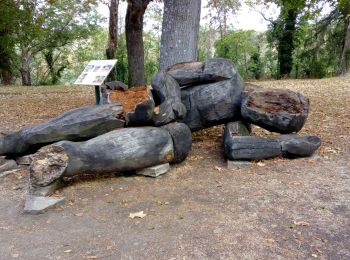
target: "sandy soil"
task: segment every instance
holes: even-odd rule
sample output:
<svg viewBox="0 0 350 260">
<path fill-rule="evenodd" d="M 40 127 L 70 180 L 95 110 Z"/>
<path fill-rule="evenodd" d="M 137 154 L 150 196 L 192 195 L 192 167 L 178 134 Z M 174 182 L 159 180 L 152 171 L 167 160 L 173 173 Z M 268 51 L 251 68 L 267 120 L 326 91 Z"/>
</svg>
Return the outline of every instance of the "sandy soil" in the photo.
<svg viewBox="0 0 350 260">
<path fill-rule="evenodd" d="M 323 143 L 316 157 L 296 160 L 278 159 L 268 160 L 238 169 L 227 169 L 221 147 L 222 125 L 195 134 L 192 152 L 184 163 L 173 166 L 170 172 L 156 179 L 137 176 L 104 176 L 76 180 L 56 194 L 67 198 L 65 204 L 40 215 L 23 215 L 23 206 L 27 183 L 27 174 L 24 169 L 0 180 L 0 259 L 221 259 L 350 259 L 350 79 L 341 78 L 322 80 L 296 80 L 255 83 L 264 87 L 287 88 L 301 91 L 311 98 L 311 111 L 308 121 L 301 134 L 314 133 L 322 137 Z M 0 128 L 17 129 L 24 125 L 42 122 L 71 108 L 94 103 L 93 89 L 86 87 L 63 87 L 0 87 Z M 141 219 L 131 219 L 128 214 L 143 211 L 147 215 Z M 256 126 L 253 133 L 261 135 L 271 135 Z"/>
</svg>

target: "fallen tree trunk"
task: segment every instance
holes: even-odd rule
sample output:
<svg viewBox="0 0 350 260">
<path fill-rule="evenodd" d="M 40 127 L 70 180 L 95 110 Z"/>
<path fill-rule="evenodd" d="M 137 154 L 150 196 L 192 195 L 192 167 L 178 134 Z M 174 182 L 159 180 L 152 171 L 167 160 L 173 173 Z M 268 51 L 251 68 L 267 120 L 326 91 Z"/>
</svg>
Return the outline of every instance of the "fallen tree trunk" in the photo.
<svg viewBox="0 0 350 260">
<path fill-rule="evenodd" d="M 243 83 L 239 75 L 237 74 L 229 80 L 226 80 L 210 84 L 189 87 L 181 90 L 182 103 L 186 106 L 187 113 L 185 118 L 182 122 L 188 125 L 192 131 L 195 131 L 216 125 L 239 120 L 241 117 L 240 109 L 241 101 L 241 95 L 243 87 Z"/>
<path fill-rule="evenodd" d="M 0 155 L 15 156 L 35 151 L 41 147 L 58 141 L 65 140 L 77 141 L 86 140 L 113 130 L 119 128 L 123 128 L 125 124 L 123 113 L 123 108 L 119 103 L 117 104 L 83 107 L 69 111 L 45 123 L 34 126 L 27 126 L 17 132 L 1 133 L 0 138 Z"/>
</svg>

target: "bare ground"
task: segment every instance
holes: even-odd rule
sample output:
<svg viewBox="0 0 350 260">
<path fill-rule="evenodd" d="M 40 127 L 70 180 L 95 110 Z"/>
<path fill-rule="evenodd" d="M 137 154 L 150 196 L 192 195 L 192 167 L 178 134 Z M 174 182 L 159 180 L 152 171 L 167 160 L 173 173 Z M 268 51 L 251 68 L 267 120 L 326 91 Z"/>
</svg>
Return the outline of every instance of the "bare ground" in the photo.
<svg viewBox="0 0 350 260">
<path fill-rule="evenodd" d="M 311 133 L 319 135 L 324 140 L 316 158 L 291 160 L 283 159 L 268 160 L 240 169 L 227 169 L 220 146 L 222 131 L 221 126 L 202 131 L 194 135 L 193 151 L 184 163 L 173 166 L 169 173 L 156 179 L 136 176 L 105 176 L 76 180 L 56 194 L 67 198 L 65 204 L 40 215 L 23 215 L 23 207 L 26 190 L 27 175 L 24 169 L 0 180 L 0 259 L 221 259 L 350 259 L 350 79 L 334 78 L 325 80 L 294 80 L 256 83 L 262 86 L 284 88 L 301 91 L 311 99 L 311 113 L 302 134 Z M 94 103 L 93 89 L 80 87 L 1 87 L 0 92 L 0 128 L 17 129 L 24 125 L 43 122 L 71 108 Z M 141 219 L 131 219 L 128 214 L 143 211 L 147 215 Z M 261 135 L 271 135 L 256 126 L 253 133 Z"/>
</svg>

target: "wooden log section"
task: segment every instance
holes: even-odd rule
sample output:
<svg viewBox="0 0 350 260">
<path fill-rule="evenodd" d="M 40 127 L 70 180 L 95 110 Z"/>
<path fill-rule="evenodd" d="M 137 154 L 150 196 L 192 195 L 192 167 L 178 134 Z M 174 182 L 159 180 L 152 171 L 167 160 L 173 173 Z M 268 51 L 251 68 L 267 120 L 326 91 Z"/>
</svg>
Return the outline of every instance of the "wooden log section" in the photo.
<svg viewBox="0 0 350 260">
<path fill-rule="evenodd" d="M 111 91 L 109 95 L 109 99 L 112 103 L 116 102 L 121 103 L 124 109 L 124 113 L 126 121 L 126 126 L 138 126 L 153 125 L 153 113 L 155 105 L 152 94 L 150 90 L 146 85 L 141 87 L 134 87 L 125 91 L 121 89 Z"/>
<path fill-rule="evenodd" d="M 241 118 L 240 108 L 241 102 L 241 95 L 243 87 L 243 82 L 238 74 L 229 80 L 226 80 L 214 83 L 190 87 L 185 88 L 181 90 L 182 102 L 185 106 L 187 110 L 186 117 L 182 122 L 188 125 L 192 131 L 195 131 L 216 125 L 230 122 L 238 120 Z"/>
<path fill-rule="evenodd" d="M 229 79 L 236 76 L 238 73 L 236 69 L 232 63 L 229 59 L 219 58 L 213 58 L 215 59 L 210 59 L 204 62 L 188 62 L 176 64 L 165 69 L 165 72 L 169 73 L 179 84 L 181 86 L 188 86 L 199 85 L 216 82 Z"/>
<path fill-rule="evenodd" d="M 115 130 L 87 141 L 81 142 L 62 141 L 42 148 L 32 156 L 33 161 L 30 167 L 30 183 L 32 187 L 41 187 L 49 185 L 63 177 L 75 176 L 84 173 L 111 173 L 125 171 L 135 170 L 170 162 L 174 159 L 174 147 L 172 137 L 169 132 L 165 129 L 153 127 L 140 127 L 138 128 L 127 128 Z"/>
<path fill-rule="evenodd" d="M 308 115 L 309 107 L 309 100 L 300 93 L 284 89 L 266 89 L 262 90 L 258 90 L 247 94 L 242 103 L 241 112 L 244 119 L 251 123 L 259 126 L 273 132 L 283 133 L 286 134 L 300 131 L 305 123 Z"/>
<path fill-rule="evenodd" d="M 65 140 L 77 141 L 86 140 L 119 128 L 123 128 L 125 124 L 123 113 L 123 108 L 119 103 L 115 104 L 83 107 L 69 111 L 45 123 L 34 126 L 27 126 L 17 132 L 4 133 L 0 134 L 0 155 L 17 156 L 35 151 L 41 147 L 58 141 Z"/>
</svg>

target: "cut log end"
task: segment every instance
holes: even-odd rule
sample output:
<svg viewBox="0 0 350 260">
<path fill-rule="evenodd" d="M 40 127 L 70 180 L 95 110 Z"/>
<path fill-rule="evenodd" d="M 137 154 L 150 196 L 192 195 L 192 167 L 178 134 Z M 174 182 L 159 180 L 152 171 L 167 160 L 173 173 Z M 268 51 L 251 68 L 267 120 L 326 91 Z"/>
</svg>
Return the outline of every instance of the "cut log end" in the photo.
<svg viewBox="0 0 350 260">
<path fill-rule="evenodd" d="M 283 111 L 292 114 L 301 114 L 305 113 L 305 106 L 304 102 L 301 102 L 298 93 L 282 91 L 270 91 L 268 92 L 262 92 L 258 95 L 252 95 L 248 98 L 247 102 L 247 106 L 252 107 L 257 111 L 260 111 L 266 113 L 274 113 Z"/>
<path fill-rule="evenodd" d="M 32 162 L 29 170 L 30 174 L 30 181 L 32 186 L 37 186 L 41 187 L 49 185 L 55 181 L 62 177 L 67 167 L 69 158 L 63 147 L 56 145 L 49 145 L 51 146 L 46 146 L 40 149 L 37 153 L 32 156 Z"/>
</svg>

